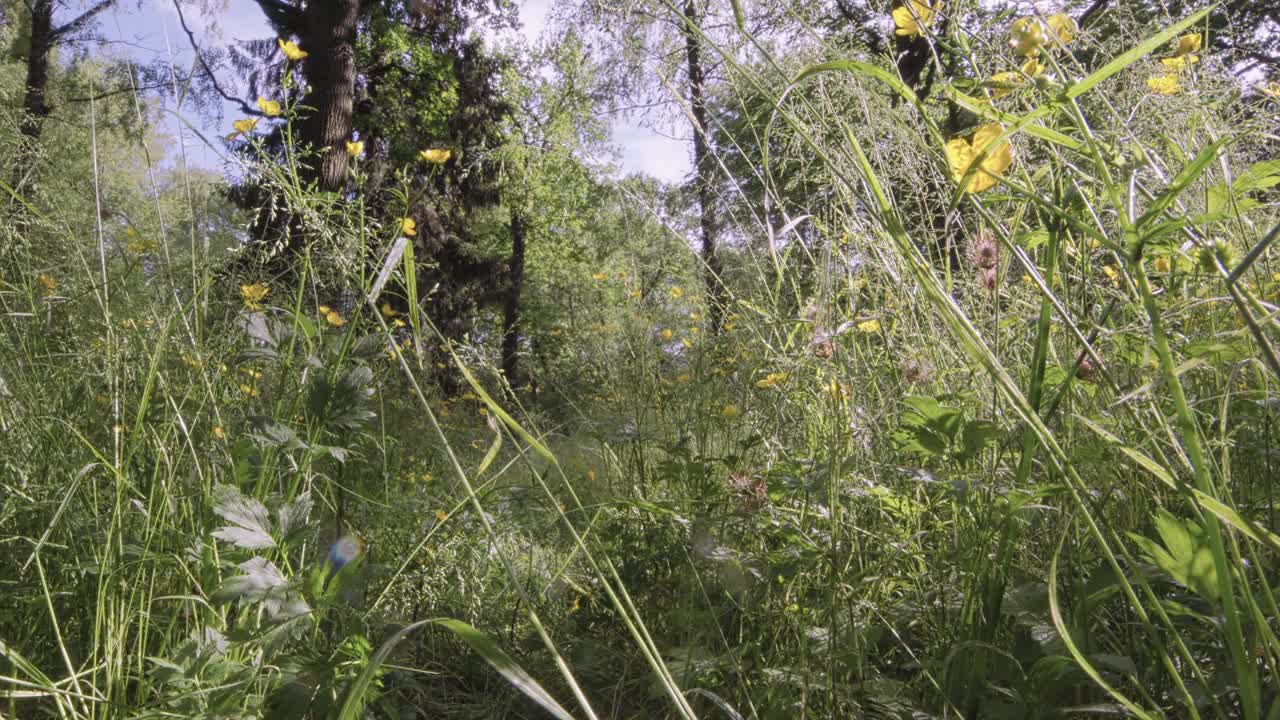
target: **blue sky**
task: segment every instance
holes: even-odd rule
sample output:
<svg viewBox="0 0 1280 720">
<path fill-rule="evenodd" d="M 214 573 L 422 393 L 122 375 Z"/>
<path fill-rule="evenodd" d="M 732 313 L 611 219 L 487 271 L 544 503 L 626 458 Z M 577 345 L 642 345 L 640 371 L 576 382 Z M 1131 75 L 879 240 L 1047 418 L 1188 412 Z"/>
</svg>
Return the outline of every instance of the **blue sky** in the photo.
<svg viewBox="0 0 1280 720">
<path fill-rule="evenodd" d="M 169 58 L 179 67 L 188 67 L 194 58 L 170 0 L 141 0 L 141 5 L 125 0 L 120 8 L 102 18 L 102 34 L 140 61 Z M 689 173 L 691 167 L 687 128 L 681 123 L 667 123 L 666 133 L 646 127 L 634 119 L 622 118 L 614 122 L 613 141 L 619 152 L 622 173 L 644 173 L 669 181 L 679 181 Z M 195 32 L 201 47 L 211 47 L 234 40 L 270 37 L 270 32 L 256 3 L 251 0 L 226 0 L 225 7 L 212 18 L 202 17 L 193 10 L 185 11 L 188 23 Z M 536 38 L 545 26 L 548 10 L 554 0 L 525 0 L 520 12 L 524 34 L 531 39 Z M 187 155 L 193 165 L 209 168 L 221 168 L 220 148 L 210 149 L 198 138 L 188 132 L 183 138 Z M 191 111 L 181 113 L 185 121 L 199 128 L 213 141 L 225 134 L 237 113 L 234 105 L 226 103 L 221 123 L 207 123 Z M 170 161 L 178 156 L 177 136 L 181 123 L 171 116 L 165 124 L 174 136 L 174 147 L 165 148 Z"/>
</svg>

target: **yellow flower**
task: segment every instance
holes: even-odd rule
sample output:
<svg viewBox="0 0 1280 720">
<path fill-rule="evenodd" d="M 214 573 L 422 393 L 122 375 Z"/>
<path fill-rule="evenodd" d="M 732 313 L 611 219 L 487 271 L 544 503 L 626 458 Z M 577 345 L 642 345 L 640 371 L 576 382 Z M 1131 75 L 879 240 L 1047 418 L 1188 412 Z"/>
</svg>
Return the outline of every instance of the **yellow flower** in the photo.
<svg viewBox="0 0 1280 720">
<path fill-rule="evenodd" d="M 452 152 L 448 149 L 438 148 L 433 149 L 421 150 L 419 155 L 425 160 L 436 165 L 443 164 L 449 160 Z"/>
<path fill-rule="evenodd" d="M 734 419 L 740 416 L 740 410 L 736 404 L 726 404 L 722 409 L 721 413 L 724 418 Z"/>
<path fill-rule="evenodd" d="M 1202 49 L 1202 36 L 1197 33 L 1193 33 L 1179 37 L 1175 52 L 1175 56 L 1183 56 L 1198 52 Z"/>
<path fill-rule="evenodd" d="M 276 117 L 282 114 L 281 106 L 278 101 L 270 100 L 260 96 L 257 100 L 257 105 L 267 117 Z"/>
<path fill-rule="evenodd" d="M 696 322 L 700 322 L 702 318 L 701 314 L 697 311 L 689 312 L 689 317 L 691 321 Z"/>
<path fill-rule="evenodd" d="M 1009 44 L 1014 53 L 1021 56 L 1028 56 L 1037 54 L 1041 48 L 1048 40 L 1047 27 L 1036 17 L 1024 17 L 1017 20 L 1012 24 Z"/>
<path fill-rule="evenodd" d="M 336 311 L 325 305 L 321 305 L 318 309 L 320 313 L 325 319 L 328 324 L 335 327 L 340 327 L 346 324 L 346 320 Z"/>
<path fill-rule="evenodd" d="M 350 158 L 355 158 L 361 155 L 364 149 L 364 143 L 361 141 L 346 141 L 345 146 L 346 152 Z"/>
<path fill-rule="evenodd" d="M 1023 86 L 1023 77 L 1017 72 L 1007 71 L 994 74 L 988 84 L 990 95 L 992 99 L 1000 99 L 1009 95 L 1013 89 Z"/>
<path fill-rule="evenodd" d="M 632 299 L 640 299 L 642 294 L 640 290 L 636 289 L 637 290 L 632 290 L 629 294 Z"/>
<path fill-rule="evenodd" d="M 248 118 L 235 121 L 233 124 L 235 131 L 226 136 L 226 140 L 233 140 L 243 134 L 249 134 L 254 130 L 258 121 L 256 118 Z"/>
<path fill-rule="evenodd" d="M 550 331 L 550 335 L 553 337 L 558 337 L 562 335 L 563 331 L 561 328 L 555 328 Z"/>
<path fill-rule="evenodd" d="M 390 319 L 397 317 L 400 313 L 388 302 L 384 302 L 381 307 L 381 313 L 385 318 Z"/>
<path fill-rule="evenodd" d="M 681 373 L 675 378 L 676 382 L 681 383 L 688 383 L 691 379 L 691 375 L 688 373 Z"/>
<path fill-rule="evenodd" d="M 870 334 L 879 333 L 882 328 L 881 323 L 876 319 L 870 319 L 857 324 L 857 329 L 863 333 Z"/>
<path fill-rule="evenodd" d="M 263 301 L 271 290 L 265 285 L 261 283 L 255 283 L 253 284 L 241 284 L 240 289 L 241 297 L 246 307 L 252 310 L 259 310 Z"/>
<path fill-rule="evenodd" d="M 280 38 L 277 45 L 288 60 L 296 62 L 308 57 L 308 53 L 302 50 L 294 43 Z"/>
<path fill-rule="evenodd" d="M 598 282 L 601 282 L 607 279 L 607 273 L 597 272 L 592 274 L 592 279 Z"/>
<path fill-rule="evenodd" d="M 673 331 L 669 328 L 665 328 L 661 331 L 660 336 L 663 341 L 670 341 L 673 336 Z"/>
<path fill-rule="evenodd" d="M 1171 271 L 1172 264 L 1170 258 L 1165 256 L 1155 258 L 1153 265 L 1156 272 L 1166 273 Z"/>
<path fill-rule="evenodd" d="M 1045 67 L 1043 63 L 1036 57 L 1032 57 L 1021 66 L 1021 72 L 1028 76 L 1033 78 L 1043 74 Z"/>
<path fill-rule="evenodd" d="M 1149 88 L 1155 93 L 1161 95 L 1173 95 L 1181 92 L 1182 88 L 1177 76 L 1172 74 L 1165 74 L 1149 77 L 1146 82 Z"/>
<path fill-rule="evenodd" d="M 251 398 L 258 396 L 258 391 L 254 388 L 246 384 L 240 384 L 239 387 L 240 391 L 246 396 Z"/>
<path fill-rule="evenodd" d="M 787 374 L 780 372 L 774 372 L 766 375 L 766 377 L 756 381 L 755 386 L 759 388 L 767 388 L 774 387 L 783 383 L 787 380 Z"/>
<path fill-rule="evenodd" d="M 835 401 L 839 402 L 847 399 L 849 392 L 847 386 L 834 379 L 827 383 L 820 383 L 821 390 Z"/>
<path fill-rule="evenodd" d="M 926 30 L 932 23 L 936 14 L 941 8 L 942 2 L 932 6 L 920 0 L 906 0 L 903 5 L 893 10 L 892 15 L 895 26 L 895 34 L 899 36 L 923 36 Z"/>
<path fill-rule="evenodd" d="M 1057 35 L 1059 41 L 1064 45 L 1070 43 L 1074 38 L 1078 32 L 1079 28 L 1075 20 L 1068 15 L 1062 13 L 1058 13 L 1049 17 L 1047 20 L 1048 28 Z"/>
<path fill-rule="evenodd" d="M 222 426 L 218 425 L 212 428 L 212 432 L 215 437 L 219 439 L 225 438 L 225 432 Z"/>
<path fill-rule="evenodd" d="M 966 192 L 975 193 L 982 192 L 995 186 L 998 182 L 996 175 L 1003 174 L 1013 162 L 1013 151 L 1009 141 L 1003 141 L 996 145 L 992 144 L 1003 132 L 1005 127 L 997 122 L 981 126 L 970 139 L 956 137 L 946 143 L 945 150 L 954 178 L 958 183 L 963 180 L 963 188 Z M 981 163 L 972 173 L 968 172 L 979 156 L 983 156 Z"/>
<path fill-rule="evenodd" d="M 673 286 L 670 290 L 670 296 L 674 299 L 678 299 L 682 297 L 684 292 L 682 288 L 678 286 Z"/>
<path fill-rule="evenodd" d="M 37 280 L 42 289 L 41 294 L 46 297 L 54 294 L 57 290 L 58 284 L 55 278 L 51 274 L 43 273 L 38 276 Z"/>
<path fill-rule="evenodd" d="M 1182 55 L 1169 58 L 1161 58 L 1162 65 L 1173 70 L 1181 71 L 1189 67 L 1194 64 L 1199 62 L 1200 58 L 1196 55 Z"/>
<path fill-rule="evenodd" d="M 1119 287 L 1121 283 L 1120 273 L 1111 265 L 1104 265 L 1102 269 L 1108 280 L 1114 287 Z"/>
<path fill-rule="evenodd" d="M 416 222 L 411 218 L 402 218 L 400 222 L 400 230 L 403 235 L 408 236 L 412 236 L 416 235 Z"/>
<path fill-rule="evenodd" d="M 436 510 L 435 516 L 437 523 L 443 523 L 447 520 L 448 516 L 446 512 L 442 510 Z"/>
</svg>

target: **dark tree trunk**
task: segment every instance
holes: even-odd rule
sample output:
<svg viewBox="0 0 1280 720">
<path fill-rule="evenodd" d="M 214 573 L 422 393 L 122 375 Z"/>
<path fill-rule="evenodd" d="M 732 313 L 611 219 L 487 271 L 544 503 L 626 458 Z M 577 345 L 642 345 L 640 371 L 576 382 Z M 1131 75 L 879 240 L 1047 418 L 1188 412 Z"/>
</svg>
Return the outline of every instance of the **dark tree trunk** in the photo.
<svg viewBox="0 0 1280 720">
<path fill-rule="evenodd" d="M 699 202 L 701 246 L 708 303 L 708 317 L 712 331 L 717 334 L 722 330 L 725 308 L 725 292 L 721 276 L 722 268 L 716 243 L 715 212 L 712 182 L 714 175 L 714 159 L 710 153 L 705 92 L 705 74 L 700 33 L 702 15 L 695 0 L 687 0 L 684 7 L 685 23 L 682 27 L 685 37 L 690 106 L 693 122 L 695 173 L 695 191 Z"/>
<path fill-rule="evenodd" d="M 527 232 L 527 223 L 519 210 L 512 209 L 510 223 L 511 227 L 512 247 L 508 272 L 508 284 L 504 307 L 502 350 L 502 369 L 507 381 L 514 390 L 523 386 L 523 382 L 519 376 L 518 357 L 521 308 L 521 296 L 523 291 Z"/>
<path fill-rule="evenodd" d="M 312 170 L 312 177 L 322 191 L 337 192 L 343 188 L 347 178 L 349 159 L 345 151 L 344 142 L 351 139 L 353 127 L 353 101 L 356 76 L 355 42 L 360 10 L 360 0 L 325 0 L 308 5 L 303 49 L 308 52 L 304 67 L 307 80 L 312 89 L 302 103 L 316 110 L 302 122 L 301 140 L 322 154 Z"/>
<path fill-rule="evenodd" d="M 20 127 L 25 143 L 17 152 L 15 186 L 24 181 L 32 166 L 32 158 L 36 150 L 35 146 L 41 134 L 43 125 L 51 110 L 47 103 L 47 93 L 50 71 L 50 55 L 55 36 L 53 25 L 53 0 L 34 0 L 31 6 L 31 26 L 23 104 L 24 115 Z"/>
</svg>

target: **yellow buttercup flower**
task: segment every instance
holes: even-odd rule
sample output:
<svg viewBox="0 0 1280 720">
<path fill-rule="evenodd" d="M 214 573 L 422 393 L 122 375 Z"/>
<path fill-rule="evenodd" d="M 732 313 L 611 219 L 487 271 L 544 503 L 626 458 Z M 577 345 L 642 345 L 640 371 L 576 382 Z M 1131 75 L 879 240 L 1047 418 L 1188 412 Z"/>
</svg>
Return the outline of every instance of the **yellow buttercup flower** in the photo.
<svg viewBox="0 0 1280 720">
<path fill-rule="evenodd" d="M 346 320 L 336 311 L 325 305 L 321 305 L 318 309 L 320 313 L 325 319 L 328 324 L 335 327 L 340 327 L 346 324 Z"/>
<path fill-rule="evenodd" d="M 308 57 L 308 52 L 301 50 L 295 43 L 280 38 L 277 45 L 288 60 L 296 62 Z"/>
<path fill-rule="evenodd" d="M 436 510 L 435 516 L 437 523 L 443 523 L 448 519 L 448 515 L 445 511 L 441 510 Z"/>
<path fill-rule="evenodd" d="M 640 299 L 642 295 L 641 290 L 635 289 L 637 290 L 632 290 L 629 294 L 632 299 Z"/>
<path fill-rule="evenodd" d="M 869 320 L 858 323 L 856 327 L 861 333 L 872 334 L 879 333 L 882 328 L 880 321 L 876 319 L 871 319 Z"/>
<path fill-rule="evenodd" d="M 246 396 L 251 398 L 258 396 L 258 391 L 254 388 L 247 384 L 240 384 L 239 387 L 240 391 Z"/>
<path fill-rule="evenodd" d="M 937 13 L 941 8 L 942 3 L 938 3 L 932 6 L 920 0 L 906 0 L 903 5 L 893 10 L 892 15 L 895 26 L 895 34 L 902 37 L 919 36 L 924 36 L 927 29 L 933 22 Z"/>
<path fill-rule="evenodd" d="M 660 336 L 663 341 L 670 341 L 673 336 L 673 331 L 669 328 L 665 328 L 661 331 Z"/>
<path fill-rule="evenodd" d="M 769 388 L 774 387 L 783 383 L 787 380 L 787 374 L 780 372 L 774 372 L 766 375 L 767 376 L 755 382 L 755 386 L 759 388 Z"/>
<path fill-rule="evenodd" d="M 954 138 L 946 143 L 945 152 L 956 183 L 964 182 L 962 186 L 966 192 L 979 193 L 998 185 L 997 176 L 1006 172 L 1013 162 L 1013 149 L 1008 140 L 993 144 L 1004 131 L 1004 126 L 996 122 L 980 127 L 971 138 Z M 971 168 L 981 155 L 981 164 L 970 173 Z"/>
<path fill-rule="evenodd" d="M 1196 55 L 1181 55 L 1170 58 L 1161 58 L 1162 65 L 1173 70 L 1181 71 L 1199 62 L 1200 58 Z"/>
<path fill-rule="evenodd" d="M 212 428 L 212 432 L 215 437 L 219 439 L 225 438 L 225 431 L 221 425 L 217 425 Z"/>
<path fill-rule="evenodd" d="M 257 105 L 267 117 L 276 117 L 282 114 L 281 104 L 278 101 L 270 100 L 260 96 L 257 100 Z"/>
<path fill-rule="evenodd" d="M 390 319 L 397 317 L 400 313 L 388 302 L 384 302 L 381 307 L 381 313 L 385 318 Z"/>
<path fill-rule="evenodd" d="M 38 283 L 42 286 L 41 294 L 46 297 L 52 295 L 57 291 L 58 285 L 57 281 L 51 274 L 45 273 L 41 273 L 37 278 Z"/>
<path fill-rule="evenodd" d="M 1079 28 L 1075 20 L 1068 15 L 1062 13 L 1058 13 L 1051 16 L 1047 19 L 1047 24 L 1049 28 L 1063 45 L 1070 43 L 1078 33 Z"/>
<path fill-rule="evenodd" d="M 416 221 L 411 218 L 401 218 L 400 225 L 400 230 L 403 235 L 408 236 L 412 236 L 416 235 Z"/>
<path fill-rule="evenodd" d="M 607 273 L 597 272 L 592 274 L 592 279 L 598 282 L 601 282 L 607 279 Z"/>
<path fill-rule="evenodd" d="M 437 148 L 421 150 L 419 154 L 424 160 L 437 165 L 447 162 L 451 156 L 451 152 L 449 149 Z"/>
<path fill-rule="evenodd" d="M 240 289 L 241 297 L 246 307 L 252 310 L 257 310 L 261 308 L 263 301 L 271 290 L 265 285 L 261 283 L 255 283 L 253 284 L 241 284 Z"/>
<path fill-rule="evenodd" d="M 247 118 L 233 122 L 234 132 L 226 136 L 226 140 L 233 140 L 237 137 L 243 134 L 249 134 L 254 130 L 258 121 L 256 118 Z"/>
<path fill-rule="evenodd" d="M 347 141 L 345 144 L 345 148 L 347 155 L 351 158 L 355 158 L 361 155 L 364 150 L 364 143 L 361 141 Z"/>
<path fill-rule="evenodd" d="M 1157 272 L 1166 273 L 1171 271 L 1172 264 L 1169 257 L 1162 256 L 1155 259 L 1153 264 L 1154 268 Z"/>
<path fill-rule="evenodd" d="M 1112 286 L 1119 287 L 1121 283 L 1121 278 L 1119 273 L 1112 265 L 1105 265 L 1101 268 L 1103 272 Z"/>
<path fill-rule="evenodd" d="M 730 419 L 734 419 L 740 416 L 740 410 L 736 404 L 725 404 L 721 412 L 722 416 Z"/>
<path fill-rule="evenodd" d="M 1000 99 L 1007 96 L 1015 89 L 1023 85 L 1023 79 L 1021 74 L 1017 72 L 1007 71 L 994 74 L 988 84 L 989 93 L 992 99 Z"/>
<path fill-rule="evenodd" d="M 1173 95 L 1181 92 L 1182 88 L 1177 76 L 1172 74 L 1161 75 L 1149 77 L 1146 82 L 1151 91 L 1160 95 Z"/>
<path fill-rule="evenodd" d="M 1011 32 L 1009 44 L 1014 53 L 1021 56 L 1029 56 L 1037 54 L 1048 41 L 1048 31 L 1045 25 L 1037 17 L 1024 17 L 1014 21 L 1011 27 Z"/>
<path fill-rule="evenodd" d="M 675 286 L 670 289 L 670 296 L 674 299 L 678 299 L 682 297 L 684 293 L 683 289 L 679 286 Z"/>
<path fill-rule="evenodd" d="M 1202 49 L 1202 36 L 1197 33 L 1193 33 L 1179 37 L 1175 52 L 1175 56 L 1183 56 L 1198 52 Z"/>
</svg>

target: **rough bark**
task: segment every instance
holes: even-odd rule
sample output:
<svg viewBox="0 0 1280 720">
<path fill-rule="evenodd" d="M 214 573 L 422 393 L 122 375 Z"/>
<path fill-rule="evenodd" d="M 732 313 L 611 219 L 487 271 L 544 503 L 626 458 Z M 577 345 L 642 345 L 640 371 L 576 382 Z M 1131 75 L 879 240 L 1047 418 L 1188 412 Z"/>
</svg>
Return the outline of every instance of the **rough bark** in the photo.
<svg viewBox="0 0 1280 720">
<path fill-rule="evenodd" d="M 519 210 L 512 209 L 510 220 L 512 247 L 508 271 L 508 282 L 504 306 L 502 349 L 502 370 L 511 387 L 517 389 L 523 385 L 519 372 L 518 356 L 522 293 L 524 282 L 525 259 L 527 235 L 527 222 Z"/>
<path fill-rule="evenodd" d="M 695 179 L 695 190 L 699 206 L 699 228 L 701 236 L 701 249 L 708 304 L 708 317 L 712 332 L 719 334 L 723 326 L 725 303 L 725 291 L 722 281 L 722 269 L 716 241 L 715 208 L 713 189 L 714 161 L 708 143 L 708 116 L 705 92 L 705 72 L 700 31 L 702 14 L 695 0 L 686 0 L 683 12 L 685 19 L 682 29 L 685 39 L 690 108 L 693 124 Z"/>
<path fill-rule="evenodd" d="M 303 104 L 317 109 L 302 122 L 302 141 L 322 153 L 311 172 L 321 191 L 337 192 L 343 188 L 347 178 L 349 160 L 343 144 L 351 139 L 353 127 L 353 101 L 356 77 L 355 43 L 360 9 L 360 0 L 328 0 L 308 6 L 303 47 L 309 54 L 304 63 L 306 78 L 312 87 Z"/>
</svg>

